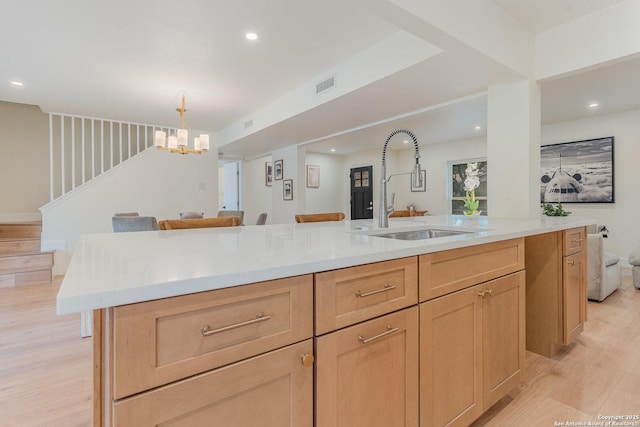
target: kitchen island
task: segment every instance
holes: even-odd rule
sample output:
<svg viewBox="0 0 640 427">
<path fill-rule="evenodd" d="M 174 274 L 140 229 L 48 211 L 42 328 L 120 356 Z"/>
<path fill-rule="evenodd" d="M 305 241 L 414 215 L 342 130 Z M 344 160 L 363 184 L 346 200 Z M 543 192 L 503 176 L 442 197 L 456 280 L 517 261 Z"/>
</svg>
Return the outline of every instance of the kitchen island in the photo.
<svg viewBox="0 0 640 427">
<path fill-rule="evenodd" d="M 177 425 L 197 425 L 217 419 L 223 425 L 440 425 L 454 420 L 454 425 L 468 425 L 522 380 L 525 343 L 525 240 L 538 235 L 555 235 L 562 244 L 577 230 L 577 242 L 590 220 L 576 217 L 528 219 L 468 219 L 462 216 L 427 216 L 389 219 L 389 229 L 379 229 L 371 220 L 95 235 L 82 236 L 59 292 L 57 303 L 59 313 L 94 310 L 95 425 L 154 425 L 170 421 Z M 467 233 L 421 240 L 405 240 L 376 236 L 383 233 L 409 231 L 426 228 L 463 231 Z M 579 315 L 587 300 L 579 290 L 585 286 L 584 263 L 578 262 L 575 293 L 568 292 Z M 538 259 L 554 251 L 531 244 Z M 564 282 L 551 284 L 556 295 L 567 290 Z M 526 329 L 527 340 L 530 333 L 544 341 L 546 335 Z"/>
</svg>

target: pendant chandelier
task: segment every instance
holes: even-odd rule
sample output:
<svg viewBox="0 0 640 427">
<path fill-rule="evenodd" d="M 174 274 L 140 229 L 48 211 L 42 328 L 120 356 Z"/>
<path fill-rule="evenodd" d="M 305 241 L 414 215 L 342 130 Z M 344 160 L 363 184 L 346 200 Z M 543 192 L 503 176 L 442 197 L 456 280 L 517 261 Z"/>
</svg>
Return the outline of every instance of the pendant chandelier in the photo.
<svg viewBox="0 0 640 427">
<path fill-rule="evenodd" d="M 185 99 L 184 94 L 182 97 L 181 107 L 175 109 L 180 113 L 182 124 L 182 128 L 177 130 L 176 134 L 169 136 L 167 142 L 167 135 L 165 131 L 159 130 L 155 131 L 155 144 L 156 148 L 168 151 L 172 153 L 187 154 L 200 154 L 209 150 L 209 134 L 202 134 L 198 137 L 194 138 L 194 148 L 192 149 L 187 148 L 188 142 L 188 132 L 185 126 Z"/>
</svg>

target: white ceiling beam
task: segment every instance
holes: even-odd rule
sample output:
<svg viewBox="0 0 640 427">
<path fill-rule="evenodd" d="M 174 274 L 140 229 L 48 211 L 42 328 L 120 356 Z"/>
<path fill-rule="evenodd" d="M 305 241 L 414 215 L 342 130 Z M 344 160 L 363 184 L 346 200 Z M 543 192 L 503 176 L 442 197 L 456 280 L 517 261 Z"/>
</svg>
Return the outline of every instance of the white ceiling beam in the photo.
<svg viewBox="0 0 640 427">
<path fill-rule="evenodd" d="M 640 0 L 626 0 L 568 22 L 540 33 L 535 37 L 536 47 L 536 79 L 541 80 L 564 76 L 583 70 L 596 68 L 606 64 L 617 62 L 640 54 Z"/>
<path fill-rule="evenodd" d="M 321 74 L 261 109 L 235 122 L 216 134 L 216 144 L 220 148 L 228 144 L 281 122 L 294 116 L 336 99 L 347 94 L 428 59 L 440 53 L 441 49 L 405 31 L 398 31 L 389 37 L 354 56 L 336 67 Z M 315 94 L 316 84 L 334 75 L 337 83 L 335 87 L 322 94 Z M 245 124 L 249 121 L 253 123 L 246 129 Z"/>
</svg>

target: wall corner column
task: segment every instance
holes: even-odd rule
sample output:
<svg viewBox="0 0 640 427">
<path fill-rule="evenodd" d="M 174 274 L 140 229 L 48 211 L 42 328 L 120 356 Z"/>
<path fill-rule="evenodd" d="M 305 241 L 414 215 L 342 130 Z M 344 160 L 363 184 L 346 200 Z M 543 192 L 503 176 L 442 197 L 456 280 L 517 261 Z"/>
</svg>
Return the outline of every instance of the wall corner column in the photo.
<svg viewBox="0 0 640 427">
<path fill-rule="evenodd" d="M 487 145 L 489 217 L 500 217 L 531 218 L 540 216 L 540 187 L 539 183 L 541 118 L 540 107 L 540 89 L 537 82 L 528 79 L 515 82 L 502 83 L 490 86 L 488 92 Z"/>
</svg>

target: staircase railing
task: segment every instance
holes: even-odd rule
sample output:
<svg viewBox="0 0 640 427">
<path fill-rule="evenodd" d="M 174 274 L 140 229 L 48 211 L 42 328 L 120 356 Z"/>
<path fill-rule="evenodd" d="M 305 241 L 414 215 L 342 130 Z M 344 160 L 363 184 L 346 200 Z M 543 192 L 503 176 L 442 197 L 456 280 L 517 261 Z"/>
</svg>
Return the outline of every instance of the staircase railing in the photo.
<svg viewBox="0 0 640 427">
<path fill-rule="evenodd" d="M 153 138 L 156 130 L 163 130 L 168 133 L 175 132 L 177 128 L 169 128 L 152 125 L 54 113 L 49 113 L 50 163 L 50 201 L 54 200 L 95 178 L 127 160 L 141 153 L 148 148 L 154 145 Z"/>
</svg>

